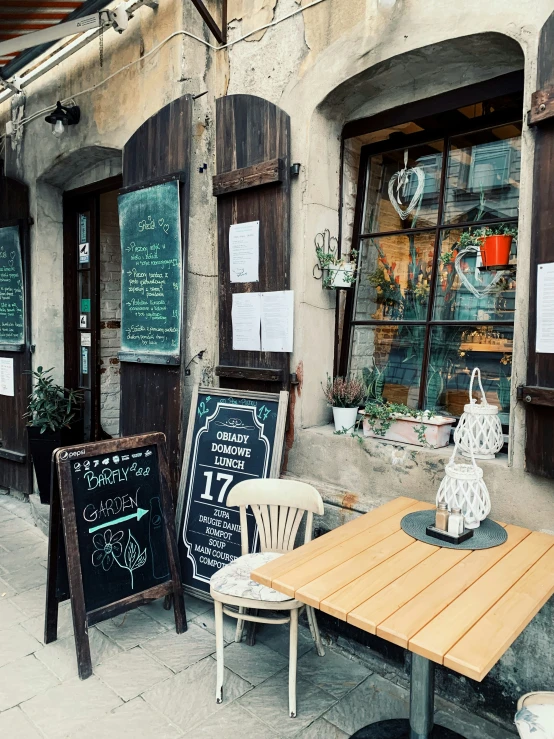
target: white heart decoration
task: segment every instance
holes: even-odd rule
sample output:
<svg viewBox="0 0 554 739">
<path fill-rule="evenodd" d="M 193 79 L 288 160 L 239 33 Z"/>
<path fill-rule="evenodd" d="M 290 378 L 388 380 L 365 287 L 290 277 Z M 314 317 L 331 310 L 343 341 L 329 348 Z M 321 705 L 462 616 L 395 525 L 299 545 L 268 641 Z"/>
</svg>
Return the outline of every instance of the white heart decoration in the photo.
<svg viewBox="0 0 554 739">
<path fill-rule="evenodd" d="M 455 259 L 455 269 L 461 281 L 471 294 L 478 298 L 481 298 L 494 292 L 497 284 L 503 276 L 505 272 L 510 270 L 498 270 L 489 284 L 480 289 L 471 284 L 464 273 L 461 267 L 461 260 L 466 254 L 469 255 L 478 254 L 480 250 L 479 247 L 473 246 L 469 246 L 469 247 L 459 252 Z"/>
<path fill-rule="evenodd" d="M 388 194 L 391 203 L 402 220 L 406 220 L 408 216 L 418 205 L 422 196 L 425 184 L 425 173 L 422 167 L 407 168 L 408 154 L 407 149 L 404 154 L 404 168 L 392 175 L 389 181 L 388 188 Z M 403 208 L 399 197 L 401 188 L 407 185 L 411 176 L 416 176 L 418 181 L 415 193 L 407 207 Z M 396 195 L 394 192 L 396 185 Z"/>
</svg>

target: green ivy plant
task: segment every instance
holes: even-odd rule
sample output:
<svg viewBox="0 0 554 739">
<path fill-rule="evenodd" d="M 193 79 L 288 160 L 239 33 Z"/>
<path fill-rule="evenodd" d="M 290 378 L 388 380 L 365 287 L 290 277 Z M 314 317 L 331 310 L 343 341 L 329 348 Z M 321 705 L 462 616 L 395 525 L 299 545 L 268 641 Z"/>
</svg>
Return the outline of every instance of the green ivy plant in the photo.
<svg viewBox="0 0 554 739">
<path fill-rule="evenodd" d="M 411 408 L 401 403 L 370 401 L 365 405 L 365 417 L 373 433 L 377 436 L 384 437 L 394 421 L 398 419 L 399 416 L 413 418 L 421 422 L 413 428 L 418 438 L 419 443 L 423 446 L 428 446 L 426 438 L 426 426 L 424 422 L 434 415 L 430 410 L 423 411 Z"/>
<path fill-rule="evenodd" d="M 51 374 L 53 368 L 45 370 L 40 366 L 31 373 L 34 379 L 33 391 L 29 396 L 28 410 L 23 417 L 30 419 L 28 425 L 40 428 L 41 435 L 47 430 L 58 431 L 65 427 L 69 428 L 77 416 L 80 407 L 82 403 L 82 392 L 66 389 L 59 385 L 55 384 Z"/>
<path fill-rule="evenodd" d="M 476 233 L 477 237 L 480 239 L 484 237 L 496 235 L 510 236 L 517 239 L 518 231 L 517 226 L 501 223 L 502 224 L 493 225 L 481 228 Z"/>
</svg>

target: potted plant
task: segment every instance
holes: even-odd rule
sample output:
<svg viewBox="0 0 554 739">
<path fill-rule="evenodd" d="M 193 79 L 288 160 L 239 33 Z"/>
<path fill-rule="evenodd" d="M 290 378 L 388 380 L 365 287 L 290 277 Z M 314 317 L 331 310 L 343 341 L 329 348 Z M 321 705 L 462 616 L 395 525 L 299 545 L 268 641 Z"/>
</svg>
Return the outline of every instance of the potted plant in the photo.
<svg viewBox="0 0 554 739">
<path fill-rule="evenodd" d="M 350 254 L 343 257 L 336 256 L 333 252 L 327 251 L 321 246 L 316 246 L 316 253 L 320 268 L 323 274 L 323 287 L 327 289 L 348 288 L 352 286 L 355 282 L 356 276 L 356 268 L 357 250 L 352 250 Z"/>
<path fill-rule="evenodd" d="M 340 377 L 332 378 L 328 376 L 326 386 L 323 386 L 323 391 L 328 404 L 332 407 L 336 432 L 345 432 L 354 428 L 357 420 L 358 408 L 363 402 L 366 396 L 366 390 L 362 382 L 356 379 L 348 379 Z"/>
<path fill-rule="evenodd" d="M 481 243 L 481 256 L 484 267 L 499 266 L 504 266 L 509 264 L 510 252 L 513 239 L 517 237 L 518 231 L 517 227 L 504 224 L 500 224 L 480 229 L 477 233 Z"/>
<path fill-rule="evenodd" d="M 82 394 L 77 391 L 66 389 L 56 384 L 50 374 L 53 368 L 45 370 L 40 366 L 32 374 L 34 381 L 33 391 L 29 397 L 28 411 L 23 416 L 30 419 L 27 426 L 30 447 L 41 503 L 46 504 L 50 502 L 51 463 L 52 453 L 57 447 L 70 445 L 81 440 L 79 432 L 79 409 L 82 403 Z"/>
<path fill-rule="evenodd" d="M 377 438 L 435 448 L 443 447 L 449 444 L 451 426 L 455 419 L 449 417 L 434 415 L 430 410 L 422 411 L 413 409 L 401 403 L 370 401 L 365 406 L 363 425 L 364 436 Z"/>
</svg>

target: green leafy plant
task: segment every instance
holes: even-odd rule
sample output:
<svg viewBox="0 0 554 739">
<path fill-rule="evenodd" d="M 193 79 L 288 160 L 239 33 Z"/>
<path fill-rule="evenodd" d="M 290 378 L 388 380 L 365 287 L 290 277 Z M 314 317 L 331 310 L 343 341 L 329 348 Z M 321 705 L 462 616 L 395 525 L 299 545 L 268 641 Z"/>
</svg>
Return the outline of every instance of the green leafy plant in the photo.
<svg viewBox="0 0 554 739">
<path fill-rule="evenodd" d="M 325 386 L 322 384 L 324 394 L 327 401 L 332 407 L 339 408 L 354 408 L 359 406 L 365 400 L 366 394 L 365 388 L 362 382 L 357 379 L 348 379 L 341 377 L 332 378 L 327 375 L 327 382 Z"/>
<path fill-rule="evenodd" d="M 476 236 L 480 239 L 484 237 L 496 235 L 510 236 L 517 239 L 518 231 L 517 226 L 502 223 L 484 227 L 475 232 Z"/>
<path fill-rule="evenodd" d="M 366 391 L 365 397 L 366 401 L 373 400 L 382 401 L 387 369 L 389 368 L 387 364 L 383 370 L 379 370 L 375 364 L 371 369 L 368 367 L 364 367 L 362 371 L 362 376 Z"/>
<path fill-rule="evenodd" d="M 82 402 L 82 393 L 74 390 L 69 390 L 55 383 L 51 375 L 53 368 L 45 370 L 40 366 L 31 373 L 34 379 L 33 391 L 29 396 L 28 410 L 23 417 L 30 419 L 29 425 L 40 428 L 41 434 L 48 430 L 57 431 L 71 426 L 71 422 L 75 420 Z"/>
<path fill-rule="evenodd" d="M 346 263 L 356 262 L 358 254 L 357 250 L 353 249 L 348 256 L 348 260 L 344 257 L 338 257 L 332 252 L 327 251 L 322 247 L 316 246 L 316 254 L 320 268 L 323 274 L 323 287 L 329 289 L 333 289 L 333 277 L 332 270 L 339 269 Z M 356 272 L 354 269 L 352 272 L 344 271 L 344 281 L 350 284 L 354 284 L 356 277 Z"/>
<path fill-rule="evenodd" d="M 424 421 L 432 417 L 432 412 L 427 410 L 423 411 L 411 408 L 402 403 L 384 402 L 369 401 L 365 407 L 365 417 L 373 433 L 377 436 L 384 437 L 394 421 L 401 419 L 406 421 L 409 417 L 421 422 L 418 425 L 413 427 L 419 441 L 423 446 L 427 445 L 425 434 L 426 428 Z"/>
</svg>

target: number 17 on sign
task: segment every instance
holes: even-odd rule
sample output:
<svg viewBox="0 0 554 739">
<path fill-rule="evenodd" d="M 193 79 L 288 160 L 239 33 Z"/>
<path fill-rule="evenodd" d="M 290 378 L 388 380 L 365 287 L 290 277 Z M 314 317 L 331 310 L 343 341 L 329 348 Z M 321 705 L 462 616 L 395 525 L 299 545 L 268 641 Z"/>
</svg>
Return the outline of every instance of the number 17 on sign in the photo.
<svg viewBox="0 0 554 739">
<path fill-rule="evenodd" d="M 222 473 L 218 473 L 215 480 L 218 482 L 224 481 L 219 491 L 217 502 L 222 503 L 224 502 L 226 493 L 233 480 L 233 475 Z M 205 491 L 201 494 L 200 498 L 205 500 L 214 501 L 211 491 L 214 471 L 205 471 L 204 475 L 206 479 Z"/>
</svg>

